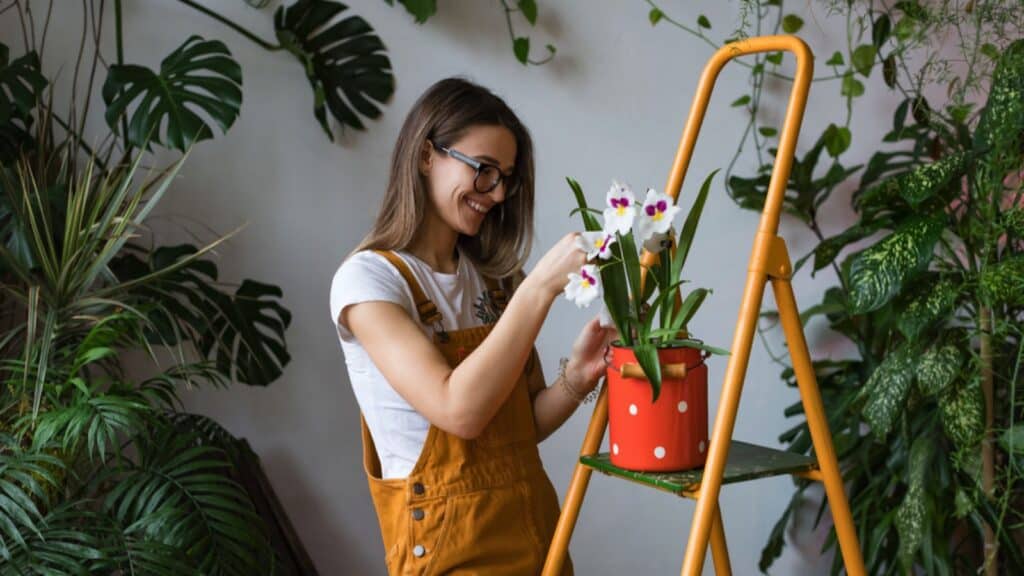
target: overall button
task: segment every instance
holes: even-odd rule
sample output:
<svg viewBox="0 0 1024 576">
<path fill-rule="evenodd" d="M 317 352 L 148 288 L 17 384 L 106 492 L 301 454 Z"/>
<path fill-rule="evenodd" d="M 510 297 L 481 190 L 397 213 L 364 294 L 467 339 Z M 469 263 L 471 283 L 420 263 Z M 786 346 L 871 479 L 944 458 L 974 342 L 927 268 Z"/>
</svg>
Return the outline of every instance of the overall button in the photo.
<svg viewBox="0 0 1024 576">
<path fill-rule="evenodd" d="M 412 487 L 413 491 L 416 495 L 421 495 L 425 493 L 425 489 L 423 485 L 419 482 L 415 482 Z"/>
<path fill-rule="evenodd" d="M 413 555 L 418 558 L 424 556 L 425 552 L 426 552 L 425 548 L 421 545 L 416 545 L 413 549 Z"/>
<path fill-rule="evenodd" d="M 425 515 L 424 511 L 421 509 L 412 509 L 412 517 L 416 520 L 418 521 L 423 519 Z"/>
</svg>

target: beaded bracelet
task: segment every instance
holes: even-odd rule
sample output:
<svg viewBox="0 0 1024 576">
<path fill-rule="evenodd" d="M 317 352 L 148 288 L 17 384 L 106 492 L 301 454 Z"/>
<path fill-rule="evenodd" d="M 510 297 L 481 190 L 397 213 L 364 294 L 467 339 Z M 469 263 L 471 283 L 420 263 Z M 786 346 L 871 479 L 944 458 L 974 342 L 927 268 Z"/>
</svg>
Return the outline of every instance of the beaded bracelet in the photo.
<svg viewBox="0 0 1024 576">
<path fill-rule="evenodd" d="M 588 394 L 583 394 L 576 390 L 574 386 L 570 384 L 568 379 L 565 374 L 566 369 L 569 359 L 563 356 L 560 360 L 557 380 L 569 396 L 572 399 L 578 404 L 585 403 L 589 403 L 595 400 L 599 392 L 599 387 L 597 384 Z"/>
</svg>

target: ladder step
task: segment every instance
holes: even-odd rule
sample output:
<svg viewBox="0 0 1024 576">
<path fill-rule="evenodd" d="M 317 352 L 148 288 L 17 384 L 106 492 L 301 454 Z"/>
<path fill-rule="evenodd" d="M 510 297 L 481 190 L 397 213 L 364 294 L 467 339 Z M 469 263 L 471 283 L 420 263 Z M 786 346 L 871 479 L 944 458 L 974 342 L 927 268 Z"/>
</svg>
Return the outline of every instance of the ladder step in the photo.
<svg viewBox="0 0 1024 576">
<path fill-rule="evenodd" d="M 734 483 L 774 476 L 807 472 L 818 468 L 816 460 L 808 456 L 756 445 L 736 440 L 731 442 L 723 478 L 723 484 Z M 699 489 L 703 474 L 702 468 L 678 472 L 639 472 L 623 469 L 611 464 L 608 453 L 601 453 L 591 456 L 584 456 L 579 459 L 582 464 L 608 475 L 622 478 L 682 496 L 687 496 Z"/>
</svg>

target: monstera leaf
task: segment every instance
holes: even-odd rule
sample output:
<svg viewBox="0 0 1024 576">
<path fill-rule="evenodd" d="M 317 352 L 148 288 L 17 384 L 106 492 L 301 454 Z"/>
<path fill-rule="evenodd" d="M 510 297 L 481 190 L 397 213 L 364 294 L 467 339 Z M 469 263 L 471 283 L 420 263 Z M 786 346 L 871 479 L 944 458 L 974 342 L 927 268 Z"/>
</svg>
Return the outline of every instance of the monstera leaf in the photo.
<svg viewBox="0 0 1024 576">
<path fill-rule="evenodd" d="M 174 345 L 183 340 L 190 340 L 207 359 L 213 362 L 218 372 L 239 382 L 252 385 L 267 385 L 279 377 L 283 368 L 291 359 L 286 347 L 285 332 L 291 321 L 291 313 L 279 303 L 282 293 L 279 287 L 245 279 L 233 294 L 224 290 L 218 283 L 218 269 L 212 261 L 199 259 L 151 281 L 139 284 L 134 295 L 139 305 L 147 307 L 149 318 L 159 333 L 150 335 L 154 343 Z M 197 251 L 195 246 L 184 244 L 176 246 L 163 246 L 150 253 L 137 246 L 131 246 L 110 265 L 120 280 L 125 281 L 149 276 L 158 271 L 166 269 Z"/>
<path fill-rule="evenodd" d="M 12 112 L 27 115 L 34 106 L 39 91 L 48 83 L 39 70 L 39 61 L 35 52 L 30 52 L 11 62 L 9 58 L 9 48 L 0 42 L 0 126 L 5 125 L 10 121 Z"/>
<path fill-rule="evenodd" d="M 360 117 L 377 118 L 382 113 L 378 105 L 389 100 L 394 90 L 394 80 L 389 59 L 385 53 L 385 46 L 369 24 L 360 17 L 354 15 L 334 22 L 335 17 L 347 9 L 346 5 L 328 0 L 299 0 L 290 6 L 278 8 L 275 14 L 275 26 L 277 37 L 283 46 L 301 61 L 314 92 L 314 114 L 329 138 L 333 141 L 333 134 L 327 119 L 327 109 L 341 125 L 363 130 L 364 126 Z"/>
<path fill-rule="evenodd" d="M 196 112 L 202 112 L 218 125 L 222 132 L 226 132 L 238 116 L 242 98 L 241 86 L 242 80 L 241 69 L 222 42 L 193 35 L 162 61 L 159 73 L 138 65 L 112 65 L 103 89 L 103 97 L 107 105 L 106 119 L 111 128 L 116 131 L 118 121 L 132 103 L 138 101 L 128 125 L 127 141 L 134 146 L 147 146 L 150 141 L 184 152 L 193 142 L 211 138 L 212 131 L 206 120 Z"/>
<path fill-rule="evenodd" d="M 18 152 L 28 143 L 32 142 L 30 130 L 32 123 L 31 111 L 35 104 L 40 90 L 48 83 L 40 72 L 38 58 L 35 52 L 30 52 L 11 62 L 9 58 L 9 48 L 0 42 L 0 163 L 6 164 L 17 157 Z"/>
</svg>

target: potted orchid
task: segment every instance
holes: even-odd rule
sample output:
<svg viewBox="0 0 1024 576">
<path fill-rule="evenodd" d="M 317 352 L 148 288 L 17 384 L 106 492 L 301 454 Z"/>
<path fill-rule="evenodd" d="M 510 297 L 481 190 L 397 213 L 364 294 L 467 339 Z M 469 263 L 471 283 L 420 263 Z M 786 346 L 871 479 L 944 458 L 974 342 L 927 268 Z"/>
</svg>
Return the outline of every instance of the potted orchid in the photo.
<svg viewBox="0 0 1024 576">
<path fill-rule="evenodd" d="M 673 231 L 673 221 L 681 210 L 672 197 L 649 188 L 643 201 L 639 203 L 629 186 L 614 181 L 607 194 L 603 212 L 589 207 L 579 184 L 571 178 L 567 181 L 573 190 L 586 231 L 579 237 L 579 247 L 588 253 L 588 263 L 577 273 L 570 274 L 564 294 L 581 308 L 602 297 L 608 315 L 622 338 L 612 344 L 612 357 L 608 372 L 610 459 L 614 465 L 631 470 L 671 471 L 697 467 L 704 463 L 707 446 L 707 368 L 704 361 L 708 355 L 729 353 L 689 337 L 688 324 L 711 291 L 704 288 L 685 289 L 681 276 L 715 171 L 705 179 L 677 238 Z"/>
</svg>

